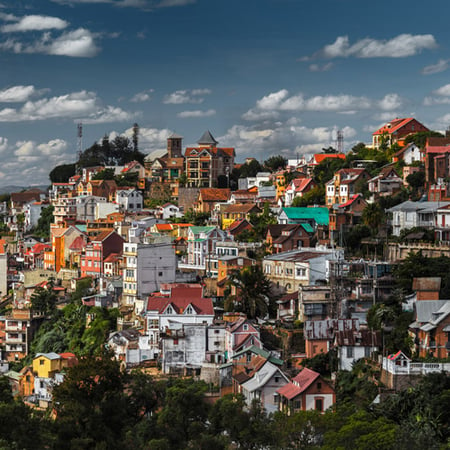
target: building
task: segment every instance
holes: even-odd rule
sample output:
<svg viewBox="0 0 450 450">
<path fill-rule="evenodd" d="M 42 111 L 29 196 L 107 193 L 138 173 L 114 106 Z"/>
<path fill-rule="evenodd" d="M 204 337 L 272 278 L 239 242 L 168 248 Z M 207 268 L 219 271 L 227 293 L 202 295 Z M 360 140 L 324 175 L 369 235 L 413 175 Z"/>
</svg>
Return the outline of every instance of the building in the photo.
<svg viewBox="0 0 450 450">
<path fill-rule="evenodd" d="M 293 201 L 297 197 L 301 197 L 311 190 L 316 186 L 312 178 L 306 177 L 304 178 L 299 178 L 292 180 L 290 184 L 286 188 L 284 194 L 284 205 L 287 207 L 291 206 Z"/>
<path fill-rule="evenodd" d="M 429 131 L 429 129 L 413 118 L 397 118 L 382 126 L 382 127 L 372 133 L 372 147 L 378 149 L 383 144 L 389 147 L 407 136 L 418 132 Z"/>
<path fill-rule="evenodd" d="M 354 194 L 360 193 L 364 186 L 366 186 L 370 176 L 368 172 L 363 168 L 345 168 L 337 171 L 332 179 L 326 183 L 325 187 L 326 205 L 330 207 L 335 204 L 343 204 L 350 200 Z"/>
<path fill-rule="evenodd" d="M 185 158 L 187 181 L 186 185 L 189 187 L 215 187 L 219 185 L 220 180 L 223 180 L 222 185 L 229 186 L 229 176 L 234 168 L 235 148 L 221 148 L 217 147 L 218 142 L 214 138 L 208 130 L 202 136 L 197 143 L 199 147 L 187 147 L 185 153 Z"/>
<path fill-rule="evenodd" d="M 305 367 L 298 375 L 293 378 L 291 382 L 280 388 L 277 392 L 280 398 L 279 406 L 279 410 L 291 415 L 300 411 L 315 410 L 323 413 L 334 405 L 336 401 L 336 396 L 334 390 L 329 382 L 324 379 L 319 373 Z"/>
</svg>

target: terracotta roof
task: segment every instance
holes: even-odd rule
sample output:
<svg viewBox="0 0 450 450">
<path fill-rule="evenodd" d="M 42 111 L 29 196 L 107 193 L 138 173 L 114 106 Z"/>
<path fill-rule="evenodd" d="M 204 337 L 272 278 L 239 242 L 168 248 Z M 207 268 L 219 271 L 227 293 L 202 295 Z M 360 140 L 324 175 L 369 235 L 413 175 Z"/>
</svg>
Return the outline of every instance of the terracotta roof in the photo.
<svg viewBox="0 0 450 450">
<path fill-rule="evenodd" d="M 332 153 L 330 154 L 326 153 L 323 153 L 319 154 L 314 154 L 310 163 L 311 164 L 319 164 L 327 158 L 342 159 L 344 160 L 346 158 L 345 154 L 339 153 Z"/>
<path fill-rule="evenodd" d="M 251 210 L 256 208 L 259 212 L 260 210 L 255 204 L 251 203 L 247 203 L 245 204 L 233 204 L 225 205 L 223 209 L 224 214 L 225 213 L 249 213 Z"/>
<path fill-rule="evenodd" d="M 300 179 L 296 179 L 292 180 L 291 184 L 292 184 L 295 190 L 295 192 L 303 192 L 305 189 L 313 180 L 312 178 L 298 178 Z"/>
<path fill-rule="evenodd" d="M 69 250 L 82 250 L 85 246 L 86 245 L 84 240 L 81 236 L 77 236 L 79 237 L 75 238 L 71 245 L 69 246 Z"/>
<path fill-rule="evenodd" d="M 227 188 L 223 189 L 217 188 L 202 188 L 201 187 L 199 196 L 200 195 L 203 201 L 226 201 L 229 199 L 231 190 Z"/>
<path fill-rule="evenodd" d="M 159 223 L 154 225 L 158 231 L 172 231 L 173 229 L 173 228 L 172 224 L 168 223 Z"/>
<path fill-rule="evenodd" d="M 106 259 L 105 257 L 104 263 L 112 263 L 120 260 L 121 259 L 121 255 L 117 253 L 111 253 Z"/>
<path fill-rule="evenodd" d="M 293 378 L 291 383 L 289 383 L 277 390 L 277 393 L 289 399 L 291 399 L 304 392 L 320 375 L 319 373 L 312 370 L 308 368 L 304 368 L 299 374 Z"/>
<path fill-rule="evenodd" d="M 409 122 L 415 119 L 411 118 L 397 118 L 387 123 L 373 133 L 371 134 L 376 135 L 378 135 L 386 133 L 391 134 L 407 124 Z"/>
<path fill-rule="evenodd" d="M 348 201 L 342 204 L 338 205 L 339 208 L 343 208 L 349 206 L 351 206 L 359 197 L 363 198 L 362 194 L 358 193 L 359 194 L 354 194 Z"/>
</svg>

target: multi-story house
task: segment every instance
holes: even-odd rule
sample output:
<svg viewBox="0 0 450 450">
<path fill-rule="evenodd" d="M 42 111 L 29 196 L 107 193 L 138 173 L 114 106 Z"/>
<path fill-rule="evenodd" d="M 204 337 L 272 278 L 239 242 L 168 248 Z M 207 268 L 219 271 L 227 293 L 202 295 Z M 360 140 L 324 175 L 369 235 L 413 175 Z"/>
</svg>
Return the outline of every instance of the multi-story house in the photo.
<svg viewBox="0 0 450 450">
<path fill-rule="evenodd" d="M 345 168 L 337 171 L 332 179 L 325 184 L 326 205 L 329 207 L 335 204 L 340 204 L 345 203 L 355 194 L 359 193 L 363 186 L 370 177 L 369 173 L 363 168 Z"/>
<path fill-rule="evenodd" d="M 111 253 L 122 254 L 124 239 L 114 231 L 107 231 L 92 239 L 86 246 L 85 253 L 81 258 L 81 276 L 91 276 L 95 278 L 101 277 L 104 273 L 104 261 Z"/>
<path fill-rule="evenodd" d="M 72 197 L 71 195 L 63 194 L 65 195 L 60 195 L 52 201 L 54 208 L 53 214 L 54 218 L 54 224 L 61 226 L 65 226 L 66 224 L 75 223 L 77 215 L 77 197 Z"/>
<path fill-rule="evenodd" d="M 143 197 L 142 192 L 138 190 L 133 188 L 125 189 L 118 188 L 116 192 L 115 199 L 116 203 L 119 205 L 120 211 L 130 212 L 131 213 L 141 211 L 143 208 Z"/>
<path fill-rule="evenodd" d="M 313 285 L 317 283 L 326 282 L 329 277 L 329 261 L 343 258 L 343 249 L 311 248 L 304 248 L 302 249 L 279 253 L 266 256 L 263 260 L 263 270 L 266 277 L 278 287 L 284 288 L 287 293 L 296 292 L 301 285 Z"/>
<path fill-rule="evenodd" d="M 224 205 L 221 209 L 221 221 L 222 229 L 226 229 L 230 227 L 235 221 L 245 219 L 250 220 L 250 214 L 258 215 L 262 212 L 256 205 L 248 203 L 249 204 L 234 204 Z"/>
<path fill-rule="evenodd" d="M 223 178 L 225 184 L 228 184 L 230 175 L 234 167 L 235 152 L 234 148 L 221 148 L 217 147 L 218 142 L 214 138 L 208 130 L 202 136 L 198 142 L 198 147 L 187 147 L 185 153 L 185 158 L 187 181 L 187 187 L 216 187 L 219 183 L 219 178 Z"/>
<path fill-rule="evenodd" d="M 226 232 L 216 227 L 210 226 L 193 226 L 189 228 L 187 239 L 187 255 L 180 261 L 179 268 L 188 268 L 205 271 L 209 276 L 217 276 L 217 255 L 216 246 L 226 241 L 232 241 Z"/>
<path fill-rule="evenodd" d="M 278 253 L 298 249 L 304 247 L 310 247 L 314 232 L 313 228 L 307 223 L 300 224 L 279 224 L 269 225 L 266 234 L 266 242 L 268 251 L 272 253 Z"/>
<path fill-rule="evenodd" d="M 378 149 L 383 143 L 389 146 L 400 141 L 408 135 L 420 132 L 429 131 L 429 129 L 415 119 L 413 118 L 397 118 L 382 126 L 382 127 L 372 133 L 372 147 Z"/>
<path fill-rule="evenodd" d="M 391 222 L 392 228 L 392 234 L 395 236 L 400 236 L 400 232 L 405 229 L 416 227 L 421 227 L 433 229 L 439 225 L 437 221 L 437 211 L 449 205 L 450 205 L 450 201 L 446 202 L 433 201 L 433 202 L 426 201 L 420 202 L 406 201 L 387 210 L 387 212 L 392 214 L 392 218 Z"/>
<path fill-rule="evenodd" d="M 4 356 L 7 361 L 17 361 L 27 356 L 32 339 L 37 325 L 33 319 L 31 310 L 27 308 L 21 309 L 17 308 L 13 308 L 10 313 L 5 318 Z"/>
<path fill-rule="evenodd" d="M 226 188 L 222 189 L 216 188 L 200 188 L 198 198 L 194 206 L 194 211 L 201 213 L 211 213 L 217 203 L 225 203 L 229 201 L 230 195 L 230 189 Z"/>
<path fill-rule="evenodd" d="M 391 195 L 401 189 L 403 185 L 403 180 L 398 174 L 393 167 L 387 167 L 383 168 L 377 176 L 372 178 L 368 180 L 368 187 L 370 192 L 376 196 L 386 196 Z"/>
<path fill-rule="evenodd" d="M 149 294 L 159 291 L 161 284 L 174 282 L 177 265 L 175 251 L 170 241 L 166 240 L 167 241 L 153 244 L 141 242 L 127 242 L 124 244 L 123 257 L 123 293 L 122 300 L 125 305 L 133 306 L 136 312 L 140 313 L 144 307 L 144 303 Z"/>
<path fill-rule="evenodd" d="M 303 322 L 307 320 L 323 320 L 327 318 L 334 318 L 334 308 L 331 287 L 324 285 L 307 285 L 303 286 L 299 286 L 298 297 L 298 320 Z"/>
</svg>

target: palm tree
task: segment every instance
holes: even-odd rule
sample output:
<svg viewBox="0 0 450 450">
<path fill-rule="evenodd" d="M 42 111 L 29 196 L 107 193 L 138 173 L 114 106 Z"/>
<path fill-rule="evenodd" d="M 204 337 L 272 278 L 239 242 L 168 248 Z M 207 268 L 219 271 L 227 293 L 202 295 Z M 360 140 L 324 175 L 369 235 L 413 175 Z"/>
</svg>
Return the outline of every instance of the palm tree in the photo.
<svg viewBox="0 0 450 450">
<path fill-rule="evenodd" d="M 230 287 L 234 288 L 234 295 L 230 295 L 227 300 L 229 305 L 235 310 L 246 314 L 248 318 L 264 317 L 268 315 L 271 296 L 271 283 L 264 275 L 260 267 L 256 265 L 252 265 L 241 270 L 237 269 L 230 274 L 228 283 Z"/>
<path fill-rule="evenodd" d="M 362 219 L 365 225 L 367 225 L 374 233 L 378 229 L 382 222 L 384 218 L 384 212 L 378 203 L 369 203 L 365 208 L 362 213 Z"/>
</svg>

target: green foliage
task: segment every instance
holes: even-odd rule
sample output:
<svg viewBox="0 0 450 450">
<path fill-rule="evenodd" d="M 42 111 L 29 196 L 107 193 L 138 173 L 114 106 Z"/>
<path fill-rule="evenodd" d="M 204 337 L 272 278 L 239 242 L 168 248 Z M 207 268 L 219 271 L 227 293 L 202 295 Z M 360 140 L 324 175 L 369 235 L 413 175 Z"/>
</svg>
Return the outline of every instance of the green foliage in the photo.
<svg viewBox="0 0 450 450">
<path fill-rule="evenodd" d="M 113 168 L 108 168 L 96 173 L 92 176 L 92 180 L 114 180 L 115 176 L 115 172 Z"/>
<path fill-rule="evenodd" d="M 205 226 L 209 218 L 210 217 L 208 213 L 204 213 L 196 212 L 192 209 L 188 209 L 182 218 L 172 219 L 176 223 L 190 223 L 196 226 Z"/>
<path fill-rule="evenodd" d="M 293 199 L 292 206 L 295 207 L 303 207 L 311 205 L 325 205 L 325 189 L 324 185 L 320 185 L 315 187 L 301 197 L 296 197 Z"/>
<path fill-rule="evenodd" d="M 412 195 L 416 197 L 419 196 L 423 192 L 425 184 L 425 172 L 423 171 L 418 171 L 420 172 L 415 172 L 407 176 L 406 179 L 407 182 L 412 189 Z"/>
<path fill-rule="evenodd" d="M 34 312 L 39 313 L 45 316 L 49 316 L 55 311 L 56 305 L 57 297 L 53 290 L 53 283 L 50 282 L 46 288 L 39 287 L 35 289 L 35 290 L 31 296 L 31 307 Z"/>
<path fill-rule="evenodd" d="M 321 353 L 317 355 L 312 358 L 306 358 L 302 361 L 302 365 L 321 374 L 325 376 L 330 376 L 332 372 L 337 371 L 338 365 L 337 354 L 336 350 L 333 349 L 326 353 Z"/>
<path fill-rule="evenodd" d="M 276 172 L 276 171 L 285 169 L 287 165 L 287 159 L 280 155 L 276 155 L 278 156 L 273 156 L 264 161 L 264 168 L 268 169 L 272 172 Z"/>
<path fill-rule="evenodd" d="M 321 163 L 314 168 L 313 173 L 313 177 L 314 181 L 318 184 L 323 185 L 332 179 L 336 171 L 344 167 L 346 163 L 345 161 L 339 158 L 325 158 Z"/>
<path fill-rule="evenodd" d="M 434 131 L 423 131 L 421 132 L 417 132 L 417 133 L 406 136 L 405 141 L 405 146 L 413 142 L 420 148 L 423 149 L 425 148 L 426 141 L 428 137 L 444 137 L 441 133 Z"/>
<path fill-rule="evenodd" d="M 373 235 L 376 235 L 381 224 L 385 222 L 385 214 L 379 203 L 369 203 L 364 209 L 362 213 L 362 220 L 364 224 L 372 230 Z"/>
<path fill-rule="evenodd" d="M 262 271 L 260 265 L 253 265 L 240 270 L 235 270 L 231 272 L 228 283 L 236 289 L 236 295 L 228 297 L 225 301 L 225 308 L 229 311 L 233 310 L 245 313 L 248 318 L 263 318 L 268 314 L 273 315 L 275 308 L 275 299 L 271 291 L 271 284 Z"/>
<path fill-rule="evenodd" d="M 33 234 L 48 240 L 50 236 L 50 224 L 53 223 L 54 218 L 53 213 L 55 208 L 51 205 L 46 207 L 41 210 L 41 214 L 38 220 L 37 224 L 33 230 Z"/>
<path fill-rule="evenodd" d="M 49 176 L 51 183 L 65 183 L 69 181 L 69 178 L 76 174 L 76 163 L 73 164 L 65 164 L 57 166 L 50 171 Z"/>
<path fill-rule="evenodd" d="M 361 240 L 371 236 L 372 231 L 367 225 L 359 224 L 354 226 L 344 234 L 344 241 L 346 244 L 346 248 L 351 252 L 356 252 L 361 250 Z"/>
</svg>

